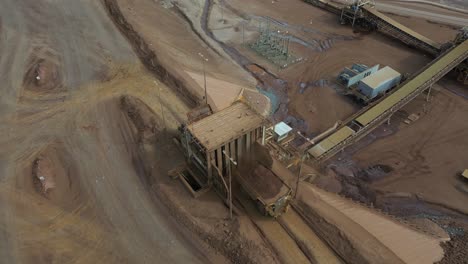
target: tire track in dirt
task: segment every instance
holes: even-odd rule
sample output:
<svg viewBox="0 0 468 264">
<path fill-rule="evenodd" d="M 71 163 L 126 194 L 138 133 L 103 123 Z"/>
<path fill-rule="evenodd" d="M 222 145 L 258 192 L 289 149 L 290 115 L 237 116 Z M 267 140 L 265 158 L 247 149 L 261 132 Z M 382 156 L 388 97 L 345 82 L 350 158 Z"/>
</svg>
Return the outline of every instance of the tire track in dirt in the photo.
<svg viewBox="0 0 468 264">
<path fill-rule="evenodd" d="M 85 184 L 91 191 L 93 200 L 99 201 L 95 204 L 99 209 L 99 215 L 110 221 L 113 231 L 118 233 L 115 239 L 121 250 L 118 255 L 128 257 L 132 262 L 155 262 L 168 263 L 172 261 L 179 262 L 185 262 L 191 259 L 195 263 L 201 263 L 209 261 L 201 250 L 196 250 L 201 246 L 194 243 L 194 239 L 183 234 L 184 228 L 173 221 L 162 202 L 146 179 L 150 178 L 154 179 L 165 176 L 150 172 L 155 160 L 142 155 L 144 147 L 138 136 L 152 136 L 160 130 L 160 122 L 146 106 L 142 105 L 142 114 L 148 115 L 136 123 L 128 116 L 129 112 L 122 108 L 120 98 L 111 98 L 90 109 L 77 114 L 76 126 L 85 123 L 99 124 L 98 128 L 86 128 L 87 133 L 79 133 L 66 141 L 67 147 L 71 150 L 74 157 L 84 157 L 92 155 L 94 159 L 78 159 L 77 162 L 84 177 Z M 142 120 L 149 123 L 139 128 Z M 142 129 L 146 130 L 144 134 L 138 133 Z"/>
<path fill-rule="evenodd" d="M 182 237 L 179 231 L 167 217 L 164 207 L 159 207 L 150 201 L 138 177 L 141 173 L 131 161 L 136 141 L 118 133 L 130 133 L 116 106 L 102 101 L 124 92 L 136 93 L 155 102 L 154 86 L 165 89 L 162 95 L 167 103 L 175 105 L 166 114 L 170 116 L 174 110 L 186 109 L 186 105 L 164 86 L 154 80 L 141 66 L 128 43 L 109 19 L 100 2 L 67 0 L 52 2 L 48 1 L 7 0 L 0 2 L 0 15 L 2 22 L 1 38 L 0 77 L 3 83 L 0 112 L 0 131 L 5 133 L 1 140 L 0 159 L 0 236 L 0 257 L 4 263 L 110 263 L 193 262 L 206 263 L 205 251 L 198 251 L 198 245 L 192 245 L 190 237 Z M 48 165 L 39 161 L 34 174 L 31 167 L 38 153 L 56 139 L 61 141 L 68 154 L 60 155 L 44 154 L 44 160 L 52 160 Z M 110 72 L 118 71 L 123 77 L 108 84 L 95 76 L 101 74 L 101 67 L 118 66 Z M 66 83 L 67 101 L 51 104 L 42 100 L 36 101 L 35 95 L 51 99 L 59 94 L 57 88 Z M 40 183 L 42 177 L 46 179 L 54 179 L 55 187 L 43 192 Z M 75 165 L 69 167 L 51 157 L 57 155 Z M 132 81 L 126 66 L 138 68 Z M 16 98 L 23 92 L 28 94 L 21 101 Z M 4 109 L 3 100 L 9 104 Z M 44 170 L 48 166 L 56 170 Z M 46 57 L 35 56 L 37 52 Z"/>
<path fill-rule="evenodd" d="M 310 263 L 310 258 L 305 254 L 295 238 L 278 222 L 274 219 L 261 215 L 255 207 L 250 199 L 239 194 L 235 199 L 245 211 L 246 214 L 267 243 L 271 250 L 282 263 L 289 263 L 293 264 L 300 263 Z"/>
<path fill-rule="evenodd" d="M 219 56 L 223 56 L 218 52 L 218 50 L 213 47 L 206 39 L 202 37 L 200 33 L 196 30 L 192 22 L 189 18 L 180 8 L 176 2 L 174 5 L 174 7 L 176 12 L 175 13 L 185 21 L 189 26 L 192 32 L 206 45 L 214 52 Z"/>
<path fill-rule="evenodd" d="M 448 100 L 441 112 L 435 112 L 436 110 L 429 112 L 429 115 L 433 114 L 436 115 L 430 129 L 429 129 L 418 138 L 416 142 L 412 142 L 408 152 L 406 155 L 396 151 L 382 152 L 382 158 L 396 159 L 404 163 L 404 167 L 399 169 L 402 175 L 407 175 L 404 177 L 412 177 L 409 175 L 430 173 L 431 171 L 429 165 L 425 165 L 426 159 L 424 155 L 422 154 L 425 149 L 442 144 L 444 141 L 451 140 L 447 137 L 455 137 L 458 135 L 443 135 L 437 137 L 439 131 L 451 120 L 446 117 L 453 114 L 456 109 L 456 104 L 453 99 L 448 99 Z M 402 177 L 398 177 L 388 182 L 394 182 L 400 179 Z M 437 104 L 440 102 L 434 102 Z"/>
<path fill-rule="evenodd" d="M 93 1 L 84 5 L 76 1 L 64 0 L 57 4 L 53 4 L 46 1 L 32 1 L 20 0 L 12 2 L 5 0 L 0 5 L 0 11 L 5 29 L 0 40 L 0 46 L 6 49 L 1 55 L 0 66 L 4 74 L 2 78 L 12 97 L 8 102 L 10 105 L 14 101 L 21 104 L 37 104 L 58 101 L 64 101 L 71 91 L 91 82 L 102 80 L 107 73 L 109 62 L 115 61 L 119 63 L 135 62 L 137 58 L 133 53 L 129 45 L 116 29 L 107 27 L 106 21 L 102 20 L 103 7 Z M 1 44 L 2 40 L 7 40 L 5 44 Z"/>
<path fill-rule="evenodd" d="M 0 101 L 0 110 L 4 113 L 13 112 L 16 107 L 18 89 L 22 75 L 27 49 L 26 24 L 20 12 L 9 12 L 12 14 L 8 16 L 2 14 L 1 10 L 15 10 L 19 9 L 15 5 L 15 1 L 11 0 L 6 0 L 1 2 L 0 14 L 2 25 L 0 43 L 0 80 L 2 81 Z"/>
<path fill-rule="evenodd" d="M 135 52 L 138 56 L 145 67 L 156 76 L 159 80 L 179 93 L 179 94 L 192 108 L 198 105 L 201 99 L 193 91 L 186 82 L 181 80 L 175 73 L 170 71 L 162 64 L 157 55 L 149 46 L 128 21 L 122 13 L 117 2 L 114 0 L 102 0 L 105 7 L 110 17 L 116 26 L 132 45 Z"/>
<path fill-rule="evenodd" d="M 214 34 L 210 29 L 208 25 L 209 18 L 210 16 L 213 3 L 212 0 L 206 0 L 201 18 L 201 26 L 206 35 L 216 42 L 233 60 L 245 70 L 254 77 L 254 74 L 249 71 L 246 67 L 247 65 L 251 64 L 250 60 L 245 56 L 240 53 L 237 49 L 228 46 L 222 42 L 217 39 Z"/>
</svg>

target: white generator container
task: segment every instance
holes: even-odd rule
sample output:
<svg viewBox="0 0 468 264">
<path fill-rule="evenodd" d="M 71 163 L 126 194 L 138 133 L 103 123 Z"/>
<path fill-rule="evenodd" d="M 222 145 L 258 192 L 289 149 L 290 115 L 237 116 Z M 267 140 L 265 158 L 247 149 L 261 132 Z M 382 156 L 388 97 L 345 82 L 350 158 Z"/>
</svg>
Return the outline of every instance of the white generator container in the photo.
<svg viewBox="0 0 468 264">
<path fill-rule="evenodd" d="M 361 80 L 358 85 L 358 91 L 365 96 L 370 99 L 372 99 L 379 95 L 384 93 L 388 90 L 394 87 L 400 83 L 402 76 L 400 73 L 391 68 L 386 66 L 375 73 Z"/>
</svg>

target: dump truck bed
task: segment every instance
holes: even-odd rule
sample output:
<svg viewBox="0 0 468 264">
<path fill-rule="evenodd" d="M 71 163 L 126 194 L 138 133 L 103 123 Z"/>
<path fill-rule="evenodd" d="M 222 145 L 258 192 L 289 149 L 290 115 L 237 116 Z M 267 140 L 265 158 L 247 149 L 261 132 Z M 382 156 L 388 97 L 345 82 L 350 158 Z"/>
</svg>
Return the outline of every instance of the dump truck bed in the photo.
<svg viewBox="0 0 468 264">
<path fill-rule="evenodd" d="M 241 173 L 237 174 L 239 182 L 252 198 L 261 200 L 266 204 L 272 204 L 279 200 L 290 192 L 290 188 L 273 172 L 272 168 L 268 168 L 263 165 L 259 163 L 253 169 L 252 167 L 251 173 Z"/>
<path fill-rule="evenodd" d="M 250 152 L 243 156 L 238 165 L 233 173 L 235 179 L 247 193 L 256 204 L 260 212 L 266 215 L 277 217 L 284 213 L 288 210 L 291 199 L 291 189 L 281 176 L 284 172 L 281 168 L 290 173 L 282 164 L 272 158 L 267 148 L 257 143 L 252 145 Z"/>
</svg>

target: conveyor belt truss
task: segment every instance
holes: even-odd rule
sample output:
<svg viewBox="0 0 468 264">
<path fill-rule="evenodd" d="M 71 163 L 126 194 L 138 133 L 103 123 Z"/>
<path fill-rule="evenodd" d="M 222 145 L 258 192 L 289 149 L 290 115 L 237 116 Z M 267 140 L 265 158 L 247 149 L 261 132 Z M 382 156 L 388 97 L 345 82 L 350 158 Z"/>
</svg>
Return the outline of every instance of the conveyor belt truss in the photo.
<svg viewBox="0 0 468 264">
<path fill-rule="evenodd" d="M 338 137 L 334 134 L 342 130 L 341 128 L 336 132 L 317 144 L 308 151 L 315 161 L 322 162 L 331 157 L 349 145 L 355 142 L 365 136 L 391 117 L 393 114 L 419 95 L 468 58 L 468 40 L 465 41 L 447 51 L 420 71 L 420 72 L 400 86 L 396 91 L 389 95 L 345 125 L 348 131 L 352 129 L 353 133 L 346 134 L 346 137 Z M 334 138 L 331 145 L 329 138 Z M 324 146 L 322 142 L 326 143 Z"/>
</svg>

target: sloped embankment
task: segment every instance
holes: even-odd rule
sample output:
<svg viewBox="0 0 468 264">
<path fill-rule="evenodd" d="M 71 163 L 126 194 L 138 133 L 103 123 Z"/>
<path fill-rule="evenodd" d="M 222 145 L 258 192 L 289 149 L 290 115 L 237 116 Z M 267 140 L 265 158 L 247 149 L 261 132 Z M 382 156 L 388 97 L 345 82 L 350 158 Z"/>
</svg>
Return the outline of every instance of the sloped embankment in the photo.
<svg viewBox="0 0 468 264">
<path fill-rule="evenodd" d="M 327 192 L 304 183 L 298 203 L 295 207 L 302 214 L 316 227 L 322 237 L 345 259 L 352 263 L 433 263 L 439 261 L 443 255 L 443 251 L 439 243 L 445 240 L 433 233 L 423 233 L 387 216 L 335 194 Z"/>
<path fill-rule="evenodd" d="M 180 96 L 188 103 L 191 108 L 197 106 L 202 99 L 202 95 L 196 92 L 197 91 L 196 84 L 190 83 L 190 79 L 186 78 L 176 71 L 173 67 L 162 61 L 126 19 L 122 13 L 118 4 L 115 0 L 103 0 L 103 3 L 110 17 L 116 26 L 127 39 L 145 67 L 157 77 L 164 84 L 177 91 Z"/>
</svg>

